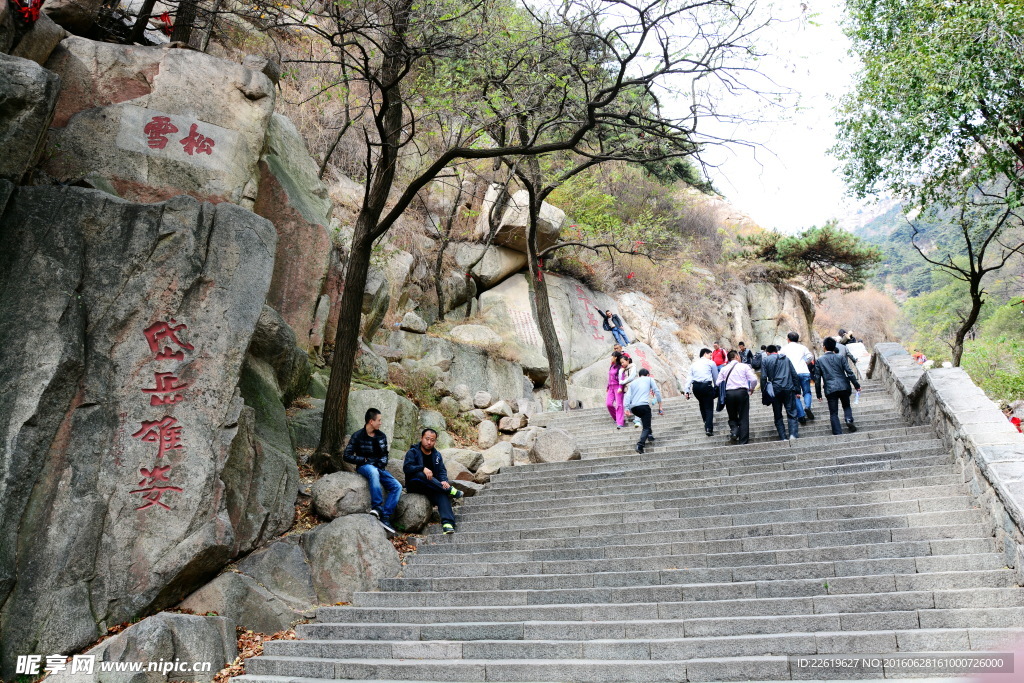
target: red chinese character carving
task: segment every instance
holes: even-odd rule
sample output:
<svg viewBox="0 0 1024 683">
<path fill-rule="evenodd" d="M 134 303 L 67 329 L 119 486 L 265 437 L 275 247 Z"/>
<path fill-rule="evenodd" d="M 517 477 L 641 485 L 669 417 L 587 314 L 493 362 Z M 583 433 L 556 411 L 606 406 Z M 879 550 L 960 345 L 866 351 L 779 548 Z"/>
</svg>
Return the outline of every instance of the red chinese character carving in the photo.
<svg viewBox="0 0 1024 683">
<path fill-rule="evenodd" d="M 213 139 L 199 134 L 197 130 L 197 124 L 191 124 L 189 135 L 179 141 L 182 145 L 186 154 L 191 155 L 198 153 L 212 154 L 212 149 L 215 144 Z"/>
<path fill-rule="evenodd" d="M 144 132 L 148 138 L 147 143 L 150 148 L 155 149 L 164 149 L 168 141 L 166 135 L 178 132 L 178 128 L 172 124 L 170 118 L 165 116 L 155 116 L 144 128 Z"/>
<path fill-rule="evenodd" d="M 172 352 L 169 346 L 159 344 L 160 340 L 165 339 L 183 349 L 191 351 L 195 349 L 192 345 L 182 342 L 177 336 L 178 330 L 188 330 L 186 324 L 179 324 L 172 318 L 168 322 L 158 321 L 143 331 L 151 350 L 155 353 L 159 352 L 155 359 L 162 360 L 184 360 L 184 353 L 180 351 Z"/>
<path fill-rule="evenodd" d="M 189 384 L 174 384 L 180 381 L 173 373 L 165 372 L 154 372 L 155 388 L 143 388 L 141 392 L 154 394 L 151 398 L 150 406 L 168 405 L 172 405 L 182 401 L 183 397 L 181 393 L 174 393 L 186 388 Z M 170 394 L 165 396 L 159 396 L 155 394 Z"/>
<path fill-rule="evenodd" d="M 143 488 L 132 490 L 131 494 L 142 493 L 147 503 L 135 509 L 142 510 L 157 505 L 169 510 L 172 509 L 160 500 L 163 494 L 169 491 L 183 492 L 182 488 L 169 485 L 170 481 L 168 474 L 171 468 L 168 464 L 163 466 L 154 466 L 151 470 L 146 468 L 140 468 L 140 473 L 143 478 L 138 485 Z M 161 482 L 167 482 L 166 486 Z"/>
<path fill-rule="evenodd" d="M 163 458 L 166 451 L 179 449 L 183 449 L 182 436 L 182 427 L 174 416 L 165 416 L 161 420 L 151 421 L 143 421 L 140 429 L 131 436 L 147 443 L 159 443 L 157 458 Z"/>
</svg>

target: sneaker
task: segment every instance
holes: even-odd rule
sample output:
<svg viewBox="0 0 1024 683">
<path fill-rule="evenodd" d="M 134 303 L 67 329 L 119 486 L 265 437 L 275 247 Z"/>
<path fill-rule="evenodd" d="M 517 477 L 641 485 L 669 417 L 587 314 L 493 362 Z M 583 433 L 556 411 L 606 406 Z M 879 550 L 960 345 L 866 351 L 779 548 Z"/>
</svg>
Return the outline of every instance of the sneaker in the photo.
<svg viewBox="0 0 1024 683">
<path fill-rule="evenodd" d="M 446 523 L 442 525 L 442 533 L 446 535 L 454 534 L 455 530 L 454 525 Z"/>
<path fill-rule="evenodd" d="M 706 430 L 706 436 L 711 437 L 713 436 L 713 431 L 709 430 Z"/>
<path fill-rule="evenodd" d="M 616 428 L 617 431 L 622 429 L 623 427 L 623 425 L 617 425 Z"/>
<path fill-rule="evenodd" d="M 805 408 L 805 412 L 807 420 L 812 420 L 816 419 L 811 409 L 812 408 Z"/>
<path fill-rule="evenodd" d="M 733 444 L 738 444 L 739 442 L 739 437 L 736 435 L 730 435 L 730 443 Z"/>
<path fill-rule="evenodd" d="M 648 437 L 648 441 L 650 442 L 654 442 L 656 439 L 654 435 L 649 435 Z"/>
<path fill-rule="evenodd" d="M 381 516 L 380 512 L 376 509 L 370 509 L 369 514 L 373 516 L 380 521 L 381 517 Z"/>
<path fill-rule="evenodd" d="M 795 442 L 799 437 L 795 435 L 790 435 L 789 440 L 791 442 Z"/>
<path fill-rule="evenodd" d="M 641 425 L 636 423 L 634 423 L 634 428 L 638 429 L 641 428 Z"/>
<path fill-rule="evenodd" d="M 848 431 L 848 432 L 852 433 L 857 431 L 857 428 L 853 421 L 846 423 Z"/>
<path fill-rule="evenodd" d="M 798 420 L 799 424 L 803 426 L 807 424 L 807 418 L 805 417 L 800 417 L 802 418 L 798 418 Z"/>
<path fill-rule="evenodd" d="M 385 518 L 381 518 L 378 520 L 380 524 L 388 534 L 395 534 L 398 532 L 390 525 L 390 519 Z"/>
<path fill-rule="evenodd" d="M 464 498 L 464 492 L 460 490 L 453 486 L 449 487 L 449 495 L 457 499 Z"/>
<path fill-rule="evenodd" d="M 641 444 L 637 444 L 637 445 L 635 449 L 637 454 L 644 454 L 644 446 Z"/>
</svg>

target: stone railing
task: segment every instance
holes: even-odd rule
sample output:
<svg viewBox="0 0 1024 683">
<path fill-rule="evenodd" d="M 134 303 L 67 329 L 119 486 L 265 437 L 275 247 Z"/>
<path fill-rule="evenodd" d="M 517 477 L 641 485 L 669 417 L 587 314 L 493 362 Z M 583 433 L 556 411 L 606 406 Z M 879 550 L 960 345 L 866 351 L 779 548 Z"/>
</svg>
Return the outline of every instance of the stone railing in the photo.
<svg viewBox="0 0 1024 683">
<path fill-rule="evenodd" d="M 1018 578 L 1024 582 L 1024 446 L 1024 437 L 1006 419 L 998 408 L 961 368 L 943 368 L 924 371 L 900 344 L 884 343 L 875 346 L 867 374 L 882 383 L 892 396 L 903 417 L 913 425 L 931 424 L 939 437 L 955 456 L 964 480 L 980 507 L 989 515 L 995 527 L 997 547 L 1004 555 L 1007 566 L 1015 568 Z"/>
</svg>

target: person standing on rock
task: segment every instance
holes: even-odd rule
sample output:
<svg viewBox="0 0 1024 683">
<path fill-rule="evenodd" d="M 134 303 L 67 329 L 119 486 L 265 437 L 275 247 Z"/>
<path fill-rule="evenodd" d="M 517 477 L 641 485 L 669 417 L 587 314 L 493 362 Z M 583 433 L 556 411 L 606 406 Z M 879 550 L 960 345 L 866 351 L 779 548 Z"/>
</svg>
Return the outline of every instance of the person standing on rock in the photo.
<svg viewBox="0 0 1024 683">
<path fill-rule="evenodd" d="M 714 349 L 712 352 L 711 359 L 719 369 L 720 368 L 727 363 L 727 355 L 725 350 L 721 348 L 719 342 L 713 342 Z"/>
<path fill-rule="evenodd" d="M 412 446 L 405 455 L 403 467 L 408 492 L 421 494 L 427 497 L 432 505 L 436 506 L 441 520 L 442 532 L 447 535 L 455 532 L 455 521 L 451 500 L 462 498 L 464 494 L 450 484 L 442 455 L 435 447 L 438 432 L 430 428 L 425 428 L 421 434 L 420 442 Z"/>
<path fill-rule="evenodd" d="M 617 350 L 612 352 L 611 363 L 608 373 L 608 378 L 606 404 L 608 410 L 618 429 L 622 429 L 624 425 L 624 396 L 620 389 L 619 380 L 620 360 L 622 356 L 622 352 Z"/>
<path fill-rule="evenodd" d="M 402 487 L 399 481 L 386 470 L 388 459 L 388 443 L 386 435 L 380 430 L 382 419 L 381 411 L 375 408 L 371 408 L 366 411 L 364 418 L 364 428 L 357 431 L 350 438 L 343 456 L 344 461 L 356 466 L 356 471 L 368 481 L 371 495 L 371 514 L 375 516 L 388 534 L 397 533 L 391 525 L 391 518 L 394 513 L 400 498 Z"/>
<path fill-rule="evenodd" d="M 602 311 L 598 307 L 597 309 L 604 319 L 603 324 L 604 331 L 610 331 L 617 342 L 623 346 L 629 345 L 629 341 L 624 331 L 622 320 L 617 314 L 613 314 L 610 310 Z"/>
<path fill-rule="evenodd" d="M 626 394 L 625 404 L 628 412 L 640 418 L 642 425 L 642 430 L 636 448 L 637 454 L 643 454 L 645 443 L 655 440 L 651 426 L 652 410 L 649 400 L 652 392 L 656 400 L 659 415 L 664 415 L 662 404 L 662 395 L 656 382 L 649 375 L 649 371 L 645 368 L 641 368 L 635 381 L 630 383 Z"/>
<path fill-rule="evenodd" d="M 790 359 L 778 354 L 778 348 L 774 345 L 769 345 L 766 350 L 767 354 L 763 363 L 762 380 L 771 399 L 775 425 L 781 441 L 798 439 L 799 423 L 797 401 L 802 399 L 801 384 L 794 366 Z M 783 407 L 787 413 L 789 430 L 787 435 L 786 425 L 782 418 Z"/>
<path fill-rule="evenodd" d="M 725 384 L 725 405 L 728 412 L 731 442 L 745 445 L 749 443 L 749 416 L 750 398 L 758 381 L 751 367 L 740 360 L 740 352 L 733 350 L 729 352 L 727 365 L 720 370 L 718 384 Z"/>
<path fill-rule="evenodd" d="M 702 419 L 704 423 L 706 435 L 709 437 L 713 436 L 716 390 L 715 389 L 719 374 L 718 367 L 711 359 L 711 350 L 707 348 L 702 348 L 699 353 L 699 358 L 691 366 L 685 392 L 686 399 L 689 400 L 691 393 L 697 398 Z"/>
<path fill-rule="evenodd" d="M 815 365 L 816 388 L 818 400 L 822 400 L 823 384 L 825 397 L 828 404 L 832 435 L 843 434 L 838 415 L 838 406 L 841 401 L 848 432 L 855 432 L 856 428 L 850 403 L 851 385 L 859 391 L 860 385 L 845 358 L 837 351 L 838 344 L 834 338 L 829 337 L 824 340 L 825 353 L 817 361 Z"/>
</svg>

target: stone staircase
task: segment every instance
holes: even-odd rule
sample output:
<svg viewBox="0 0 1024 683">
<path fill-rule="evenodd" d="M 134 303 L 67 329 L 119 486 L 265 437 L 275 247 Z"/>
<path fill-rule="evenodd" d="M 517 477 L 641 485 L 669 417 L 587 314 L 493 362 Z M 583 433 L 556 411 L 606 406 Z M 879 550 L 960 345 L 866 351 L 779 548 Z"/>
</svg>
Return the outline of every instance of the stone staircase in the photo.
<svg viewBox="0 0 1024 683">
<path fill-rule="evenodd" d="M 296 627 L 301 640 L 268 642 L 263 657 L 251 659 L 240 682 L 262 683 L 332 679 L 448 681 L 706 681 L 883 678 L 888 672 L 852 676 L 848 670 L 799 668 L 788 656 L 984 651 L 1003 647 L 1024 632 L 1024 595 L 995 545 L 991 526 L 966 491 L 953 458 L 928 427 L 910 427 L 900 421 L 887 394 L 868 381 L 855 414 L 859 431 L 833 438 L 823 405 L 795 443 L 777 441 L 769 408 L 751 405 L 751 445 L 729 446 L 725 412 L 716 415 L 716 436 L 705 437 L 695 400 L 669 399 L 664 417 L 654 417 L 656 443 L 642 457 L 631 453 L 639 430 L 616 430 L 604 409 L 535 416 L 533 423 L 566 428 L 578 436 L 584 461 L 522 466 L 496 476 L 483 495 L 467 500 L 458 511 L 458 534 L 444 538 L 433 526 L 400 577 L 383 581 L 380 592 L 357 593 L 352 607 L 321 607 L 316 622 Z"/>
</svg>

